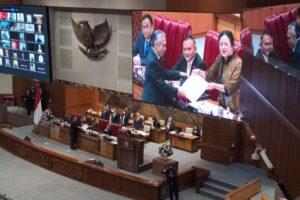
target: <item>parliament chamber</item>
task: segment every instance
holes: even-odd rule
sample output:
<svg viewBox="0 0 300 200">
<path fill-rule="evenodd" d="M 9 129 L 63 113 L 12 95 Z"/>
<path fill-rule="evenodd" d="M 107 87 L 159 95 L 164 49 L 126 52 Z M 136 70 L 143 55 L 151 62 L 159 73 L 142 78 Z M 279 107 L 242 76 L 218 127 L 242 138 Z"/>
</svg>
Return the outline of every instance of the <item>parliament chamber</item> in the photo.
<svg viewBox="0 0 300 200">
<path fill-rule="evenodd" d="M 234 200 L 255 199 L 298 199 L 300 195 L 299 157 L 300 153 L 299 113 L 300 87 L 299 80 L 300 72 L 297 68 L 288 66 L 291 53 L 297 52 L 297 39 L 294 49 L 290 49 L 285 32 L 289 31 L 289 25 L 298 19 L 297 10 L 300 6 L 296 1 L 239 1 L 231 0 L 226 3 L 217 0 L 209 1 L 190 0 L 185 2 L 178 0 L 133 1 L 125 5 L 121 0 L 111 1 L 57 1 L 17 0 L 0 2 L 0 163 L 4 162 L 5 173 L 0 173 L 0 199 L 174 199 L 216 199 Z M 158 99 L 167 96 L 171 103 L 166 106 L 163 101 L 156 103 L 144 99 L 151 71 L 150 52 L 156 53 L 162 78 L 177 70 L 178 60 L 183 59 L 189 65 L 185 51 L 188 40 L 194 41 L 196 54 L 200 55 L 204 68 L 189 71 L 180 80 L 180 86 L 176 89 L 176 82 L 166 80 L 155 84 L 155 89 L 168 88 L 167 92 L 158 94 Z M 41 177 L 32 186 L 24 180 L 26 175 L 13 170 L 17 165 L 10 169 L 11 155 L 60 176 L 62 183 L 50 182 L 45 184 L 45 173 L 35 174 L 26 169 L 30 176 Z M 193 76 L 202 76 L 201 71 L 205 74 L 203 79 L 208 84 L 196 101 L 185 102 L 188 96 L 180 96 L 184 84 Z M 258 59 L 256 52 L 263 48 L 262 43 L 264 34 L 274 37 L 274 50 L 282 62 L 275 66 L 265 60 Z M 241 61 L 237 91 L 239 98 L 238 110 L 231 109 L 232 93 L 231 88 L 235 89 L 234 81 L 223 81 L 237 73 L 238 69 L 228 76 L 228 65 L 235 56 Z M 154 36 L 150 40 L 151 46 L 149 51 L 145 37 L 141 48 L 143 53 L 150 51 L 145 61 L 141 52 L 137 61 L 133 50 L 143 31 L 152 29 L 144 26 L 150 15 L 153 19 L 152 23 Z M 6 68 L 22 71 L 26 59 L 21 57 L 26 50 L 31 68 L 28 73 L 37 73 L 45 64 L 49 64 L 49 81 L 21 72 L 8 72 Z M 229 38 L 233 53 L 228 59 L 223 57 L 220 43 L 224 30 L 232 34 Z M 214 71 L 218 74 L 215 82 L 223 87 L 208 89 L 214 82 L 207 79 L 208 73 L 217 66 L 218 57 L 224 66 Z M 160 56 L 157 46 L 159 34 L 155 30 L 161 30 L 166 40 L 165 54 Z M 20 12 L 35 12 L 35 6 L 46 9 L 46 15 L 13 13 L 15 8 Z M 84 185 L 76 188 L 63 183 L 71 180 Z M 88 36 L 96 43 L 86 46 Z M 175 91 L 178 96 L 173 97 L 171 91 Z M 6 64 L 11 59 L 12 68 Z M 22 31 L 22 23 L 34 25 L 24 26 Z M 24 42 L 26 49 L 20 50 Z M 81 31 L 88 28 L 88 34 Z M 20 37 L 24 31 L 25 40 Z M 15 31 L 20 38 L 15 38 Z M 12 46 L 17 41 L 17 48 Z M 162 62 L 166 69 L 161 68 Z"/>
</svg>

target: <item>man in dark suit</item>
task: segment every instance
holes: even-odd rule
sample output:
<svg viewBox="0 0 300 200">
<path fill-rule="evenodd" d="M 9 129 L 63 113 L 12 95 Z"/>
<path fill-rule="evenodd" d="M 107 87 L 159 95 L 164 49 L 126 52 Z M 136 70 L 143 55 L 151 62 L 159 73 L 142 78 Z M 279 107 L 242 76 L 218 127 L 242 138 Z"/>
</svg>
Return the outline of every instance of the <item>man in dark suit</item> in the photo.
<svg viewBox="0 0 300 200">
<path fill-rule="evenodd" d="M 30 115 L 34 107 L 35 94 L 35 90 L 33 86 L 28 90 L 27 90 L 25 98 L 26 107 L 27 111 L 27 115 Z"/>
<path fill-rule="evenodd" d="M 274 51 L 273 44 L 273 38 L 268 32 L 264 32 L 261 36 L 260 47 L 257 52 L 256 57 L 265 62 L 270 64 L 274 66 L 278 66 L 281 62 L 277 55 Z"/>
<path fill-rule="evenodd" d="M 300 37 L 300 7 L 297 8 L 296 19 L 296 29 L 297 37 Z"/>
<path fill-rule="evenodd" d="M 134 121 L 134 129 L 137 130 L 142 130 L 143 128 L 144 121 L 142 117 L 137 113 L 137 116 L 135 120 Z"/>
<path fill-rule="evenodd" d="M 166 175 L 167 181 L 169 188 L 169 194 L 170 200 L 173 200 L 174 195 L 175 196 L 175 200 L 178 200 L 178 185 L 177 176 L 177 172 L 174 166 L 171 163 L 166 166 L 166 168 L 161 172 Z"/>
<path fill-rule="evenodd" d="M 72 150 L 76 150 L 77 148 L 77 141 L 79 129 L 80 124 L 79 121 L 80 121 L 77 116 L 73 116 L 72 121 L 71 119 L 70 130 L 70 136 L 71 140 L 70 143 L 70 147 Z"/>
<path fill-rule="evenodd" d="M 174 67 L 172 68 L 175 70 L 187 73 L 189 75 L 191 75 L 193 70 L 196 69 L 206 70 L 205 64 L 204 63 L 201 57 L 197 52 L 197 49 L 195 40 L 192 36 L 188 36 L 184 39 L 183 44 L 183 52 L 180 57 L 178 61 Z M 180 85 L 182 85 L 186 79 L 187 78 L 182 78 L 180 82 Z"/>
<path fill-rule="evenodd" d="M 297 23 L 293 22 L 288 25 L 287 38 L 287 43 L 292 52 L 289 63 L 290 66 L 295 68 L 296 69 L 300 70 L 300 37 L 297 38 L 296 28 L 296 24 Z"/>
<path fill-rule="evenodd" d="M 102 119 L 109 120 L 111 112 L 111 111 L 108 105 L 102 110 L 101 117 Z"/>
<path fill-rule="evenodd" d="M 133 46 L 132 54 L 134 58 L 134 64 L 143 65 L 145 65 L 145 60 L 151 48 L 151 44 L 153 37 L 154 26 L 153 25 L 153 20 L 151 16 L 152 15 L 146 14 L 142 17 L 142 31 L 138 33 L 137 39 L 136 40 Z"/>
<path fill-rule="evenodd" d="M 165 82 L 165 80 L 178 80 L 183 77 L 187 77 L 186 73 L 173 70 L 167 70 L 164 65 L 162 60 L 164 55 L 166 51 L 166 37 L 164 32 L 160 30 L 156 30 L 153 35 L 153 44 L 152 48 L 148 54 L 146 61 L 145 78 L 141 100 L 150 103 L 168 106 L 173 98 L 177 97 L 181 99 L 187 99 L 185 93 L 181 90 L 170 85 Z"/>
<path fill-rule="evenodd" d="M 117 111 L 116 109 L 112 114 L 111 119 L 111 123 L 119 124 L 120 122 L 120 115 Z"/>
<path fill-rule="evenodd" d="M 127 107 L 126 107 L 123 112 L 121 123 L 122 126 L 127 126 L 128 124 L 128 122 L 130 118 L 130 112 Z"/>
</svg>

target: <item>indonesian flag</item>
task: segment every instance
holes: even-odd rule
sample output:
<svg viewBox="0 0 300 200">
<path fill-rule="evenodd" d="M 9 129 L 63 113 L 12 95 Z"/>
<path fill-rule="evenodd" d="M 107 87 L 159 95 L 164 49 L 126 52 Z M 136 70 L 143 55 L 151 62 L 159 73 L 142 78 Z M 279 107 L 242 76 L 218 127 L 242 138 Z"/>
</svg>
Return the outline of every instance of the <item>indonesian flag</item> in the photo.
<svg viewBox="0 0 300 200">
<path fill-rule="evenodd" d="M 41 119 L 42 115 L 42 111 L 41 100 L 40 88 L 38 86 L 35 91 L 35 95 L 34 108 L 34 124 L 37 125 Z"/>
</svg>

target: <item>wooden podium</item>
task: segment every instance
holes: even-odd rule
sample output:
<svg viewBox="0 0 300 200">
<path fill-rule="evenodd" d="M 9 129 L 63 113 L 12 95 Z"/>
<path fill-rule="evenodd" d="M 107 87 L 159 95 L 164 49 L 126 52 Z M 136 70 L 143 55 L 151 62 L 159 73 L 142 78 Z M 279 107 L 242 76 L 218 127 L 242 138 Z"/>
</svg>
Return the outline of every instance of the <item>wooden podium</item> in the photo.
<svg viewBox="0 0 300 200">
<path fill-rule="evenodd" d="M 162 173 L 165 168 L 170 164 L 174 166 L 176 170 L 176 174 L 178 174 L 178 161 L 173 160 L 171 159 L 167 159 L 169 158 L 165 159 L 160 157 L 157 157 L 153 159 L 153 162 L 152 173 L 159 176 L 164 176 L 166 175 Z"/>
<path fill-rule="evenodd" d="M 124 169 L 137 173 L 139 172 L 139 166 L 143 164 L 144 160 L 144 141 L 139 139 L 128 137 L 119 137 L 118 140 L 118 153 L 117 164 L 119 168 Z"/>
<path fill-rule="evenodd" d="M 50 122 L 44 121 L 40 121 L 38 125 L 37 125 L 35 129 L 36 133 L 36 134 L 49 138 L 50 136 Z"/>
<path fill-rule="evenodd" d="M 206 160 L 228 165 L 238 160 L 239 154 L 239 143 L 240 127 L 240 123 L 236 121 L 232 120 L 221 119 L 210 117 L 204 117 L 203 122 L 203 131 L 201 147 L 201 158 Z"/>
</svg>

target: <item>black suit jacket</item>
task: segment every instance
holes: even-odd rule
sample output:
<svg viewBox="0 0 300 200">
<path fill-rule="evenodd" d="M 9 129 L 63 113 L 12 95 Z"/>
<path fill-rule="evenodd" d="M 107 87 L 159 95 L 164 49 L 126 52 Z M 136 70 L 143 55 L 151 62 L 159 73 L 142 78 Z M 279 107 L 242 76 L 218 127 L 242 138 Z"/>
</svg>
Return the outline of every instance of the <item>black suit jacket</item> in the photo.
<svg viewBox="0 0 300 200">
<path fill-rule="evenodd" d="M 107 120 L 109 120 L 111 112 L 110 109 L 106 108 L 104 108 L 101 114 L 101 118 Z"/>
<path fill-rule="evenodd" d="M 112 121 L 112 123 L 116 123 L 116 124 L 120 123 L 120 115 L 116 110 L 112 115 L 111 123 Z"/>
<path fill-rule="evenodd" d="M 189 76 L 192 72 L 194 69 L 200 69 L 205 71 L 206 69 L 205 64 L 201 57 L 197 52 L 194 58 L 190 72 Z M 178 61 L 174 67 L 173 66 L 173 70 L 175 70 L 187 73 L 187 62 L 182 53 Z M 185 82 L 186 78 L 182 78 L 180 82 L 180 86 L 181 85 Z"/>
<path fill-rule="evenodd" d="M 143 119 L 139 117 L 135 119 L 134 122 L 134 129 L 138 130 L 142 130 L 143 126 Z"/>
<path fill-rule="evenodd" d="M 170 104 L 170 100 L 175 97 L 176 97 L 178 93 L 178 89 L 166 83 L 165 80 L 178 80 L 180 79 L 180 75 L 179 71 L 171 70 L 167 70 L 162 62 L 158 60 L 158 58 L 153 49 L 151 49 L 148 55 L 146 60 L 147 64 L 145 70 L 145 80 L 143 86 L 143 91 L 141 99 L 146 102 L 155 104 L 164 105 L 166 106 Z"/>
<path fill-rule="evenodd" d="M 277 54 L 274 51 L 270 52 L 270 53 L 268 57 L 268 63 L 274 66 L 282 65 L 281 64 L 281 60 L 278 58 Z M 258 50 L 256 56 L 256 57 L 265 62 L 261 48 L 259 49 Z"/>
<path fill-rule="evenodd" d="M 298 70 L 300 70 L 300 38 L 299 38 L 296 43 L 295 49 L 292 53 L 290 63 L 289 63 L 291 67 L 293 67 Z"/>
<path fill-rule="evenodd" d="M 144 52 L 145 37 L 144 36 L 142 32 L 139 32 L 136 40 L 133 46 L 132 55 L 132 56 L 136 56 L 138 53 L 140 57 L 142 65 L 145 65 L 145 60 L 147 57 L 147 56 L 151 49 L 151 44 L 153 40 L 153 34 L 152 37 L 151 36 L 150 41 L 146 49 L 146 52 Z"/>
<path fill-rule="evenodd" d="M 128 124 L 128 122 L 130 118 L 130 112 L 129 111 L 125 111 L 125 115 L 124 113 L 122 117 L 121 124 L 123 126 L 127 126 Z"/>
</svg>

